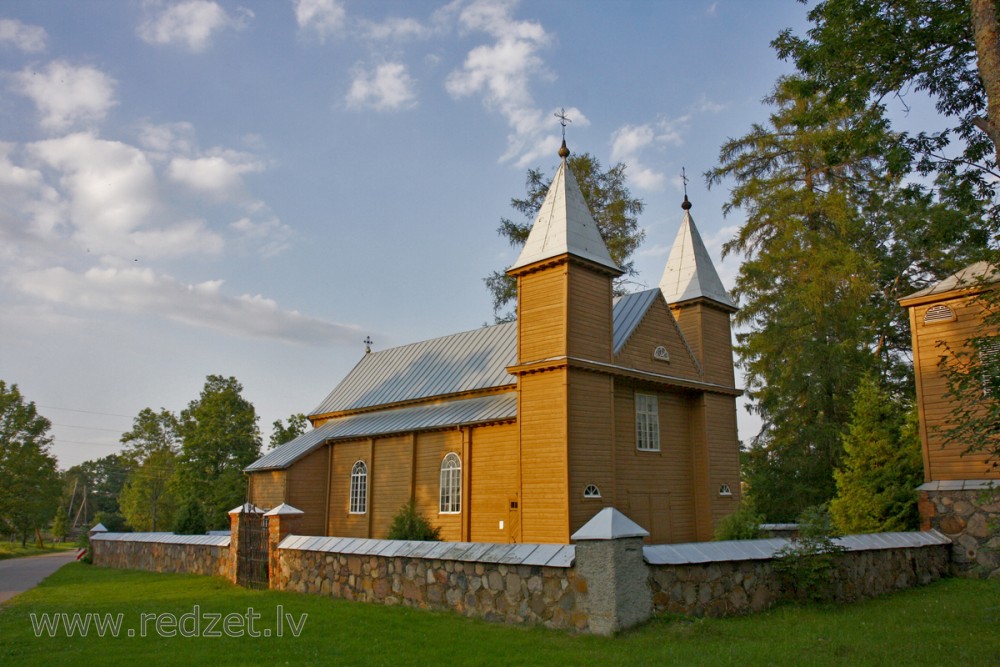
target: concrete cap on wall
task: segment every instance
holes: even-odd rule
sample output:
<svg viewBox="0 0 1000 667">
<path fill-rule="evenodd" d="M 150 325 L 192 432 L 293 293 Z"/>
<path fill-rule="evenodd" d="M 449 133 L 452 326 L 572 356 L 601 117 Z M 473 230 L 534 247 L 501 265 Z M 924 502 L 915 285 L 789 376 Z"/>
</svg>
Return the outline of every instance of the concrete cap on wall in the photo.
<svg viewBox="0 0 1000 667">
<path fill-rule="evenodd" d="M 303 511 L 285 503 L 281 503 L 281 504 L 266 512 L 265 516 L 295 516 L 304 515 Z"/>
<path fill-rule="evenodd" d="M 611 540 L 632 537 L 647 537 L 650 533 L 612 506 L 603 509 L 571 536 L 572 541 L 595 540 Z"/>
<path fill-rule="evenodd" d="M 102 523 L 98 523 L 90 529 L 90 533 L 99 532 L 108 532 L 108 530 Z"/>
<path fill-rule="evenodd" d="M 229 510 L 228 514 L 232 515 L 242 513 L 253 513 L 262 514 L 265 512 L 250 503 L 246 503 Z"/>
</svg>

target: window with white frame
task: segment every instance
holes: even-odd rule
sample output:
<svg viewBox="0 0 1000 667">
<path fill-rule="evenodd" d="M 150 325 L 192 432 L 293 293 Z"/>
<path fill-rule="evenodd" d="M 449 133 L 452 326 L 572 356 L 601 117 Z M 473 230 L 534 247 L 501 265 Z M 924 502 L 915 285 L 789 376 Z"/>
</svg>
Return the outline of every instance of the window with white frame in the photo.
<svg viewBox="0 0 1000 667">
<path fill-rule="evenodd" d="M 367 510 L 367 479 L 368 475 L 367 466 L 364 462 L 359 460 L 353 466 L 351 475 L 350 494 L 350 513 L 355 514 L 364 514 Z"/>
<path fill-rule="evenodd" d="M 442 462 L 440 470 L 440 513 L 460 513 L 461 509 L 461 462 L 459 456 L 453 452 L 446 455 Z"/>
<path fill-rule="evenodd" d="M 656 394 L 645 394 L 636 392 L 635 397 L 636 421 L 636 445 L 638 450 L 645 451 L 660 451 L 659 431 L 658 403 Z"/>
<path fill-rule="evenodd" d="M 586 499 L 597 499 L 601 498 L 601 494 L 599 488 L 594 484 L 588 484 L 585 488 L 582 496 Z"/>
</svg>

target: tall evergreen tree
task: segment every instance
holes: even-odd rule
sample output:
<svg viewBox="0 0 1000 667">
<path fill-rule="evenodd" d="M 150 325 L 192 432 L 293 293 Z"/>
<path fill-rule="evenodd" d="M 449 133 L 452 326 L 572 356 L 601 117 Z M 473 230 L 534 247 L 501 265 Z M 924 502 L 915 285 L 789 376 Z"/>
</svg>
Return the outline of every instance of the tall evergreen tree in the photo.
<svg viewBox="0 0 1000 667">
<path fill-rule="evenodd" d="M 837 495 L 830 503 L 830 512 L 839 532 L 846 534 L 911 530 L 918 528 L 916 487 L 923 481 L 923 467 L 915 409 L 894 392 L 881 385 L 876 377 L 868 375 L 862 379 L 855 392 L 851 419 L 843 439 L 844 453 L 843 463 L 835 472 Z"/>
</svg>

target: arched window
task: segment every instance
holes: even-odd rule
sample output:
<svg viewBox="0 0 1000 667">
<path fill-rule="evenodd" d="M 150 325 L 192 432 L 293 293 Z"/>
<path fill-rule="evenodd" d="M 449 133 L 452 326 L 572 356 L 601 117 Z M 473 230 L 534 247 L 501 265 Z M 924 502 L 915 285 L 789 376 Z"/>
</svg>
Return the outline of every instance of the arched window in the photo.
<svg viewBox="0 0 1000 667">
<path fill-rule="evenodd" d="M 446 455 L 442 462 L 440 470 L 440 513 L 461 513 L 461 462 L 459 456 L 453 452 Z"/>
<path fill-rule="evenodd" d="M 728 484 L 723 483 L 720 487 L 719 491 L 719 495 L 722 496 L 728 497 L 733 495 L 731 488 Z"/>
<path fill-rule="evenodd" d="M 953 309 L 946 305 L 939 304 L 930 307 L 925 314 L 923 322 L 925 325 L 934 323 L 955 321 L 956 317 Z"/>
<path fill-rule="evenodd" d="M 590 484 L 585 487 L 583 494 L 584 499 L 597 499 L 601 498 L 601 494 L 599 488 L 594 484 Z"/>
<path fill-rule="evenodd" d="M 353 466 L 351 475 L 350 494 L 350 513 L 355 514 L 364 514 L 367 510 L 367 479 L 368 475 L 367 466 L 364 462 L 359 460 Z"/>
</svg>

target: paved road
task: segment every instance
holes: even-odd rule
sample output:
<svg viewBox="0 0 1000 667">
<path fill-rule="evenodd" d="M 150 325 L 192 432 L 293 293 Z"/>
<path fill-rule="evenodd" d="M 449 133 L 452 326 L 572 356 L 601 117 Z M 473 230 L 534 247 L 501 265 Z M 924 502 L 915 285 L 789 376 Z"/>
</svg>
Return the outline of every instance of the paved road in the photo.
<svg viewBox="0 0 1000 667">
<path fill-rule="evenodd" d="M 45 578 L 67 563 L 74 561 L 77 553 L 75 549 L 68 551 L 29 557 L 0 560 L 0 605 L 12 597 L 35 586 Z"/>
</svg>

